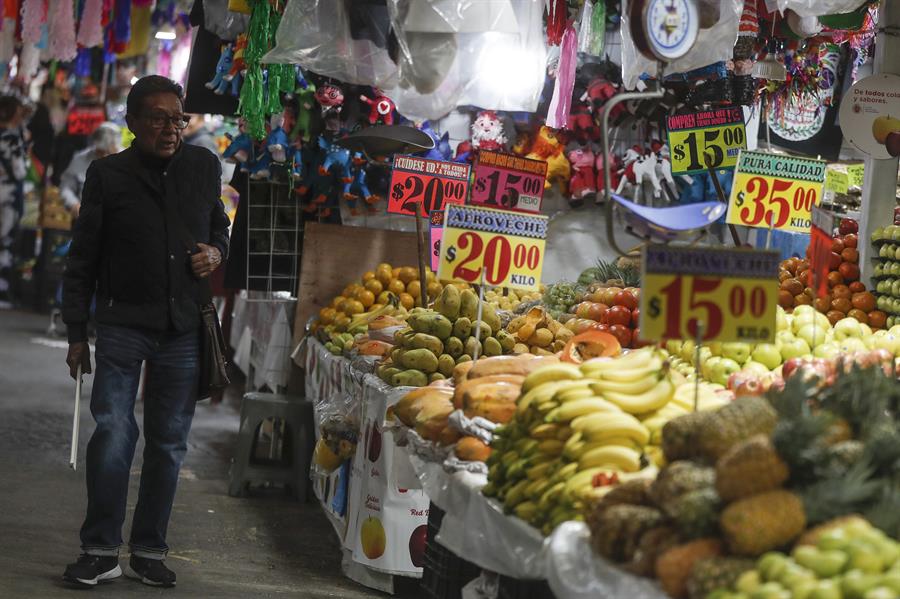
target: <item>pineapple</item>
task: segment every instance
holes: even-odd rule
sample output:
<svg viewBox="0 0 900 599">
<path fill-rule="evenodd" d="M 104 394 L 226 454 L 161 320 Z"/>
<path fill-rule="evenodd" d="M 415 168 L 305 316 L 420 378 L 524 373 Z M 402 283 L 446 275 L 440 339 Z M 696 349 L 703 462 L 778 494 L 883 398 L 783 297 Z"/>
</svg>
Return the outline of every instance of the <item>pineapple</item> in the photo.
<svg viewBox="0 0 900 599">
<path fill-rule="evenodd" d="M 616 505 L 624 504 L 637 505 L 643 505 L 647 506 L 651 505 L 649 490 L 653 480 L 649 478 L 639 478 L 626 481 L 617 485 L 599 499 L 593 509 L 602 511 Z"/>
<path fill-rule="evenodd" d="M 706 538 L 692 541 L 669 549 L 660 555 L 655 564 L 655 575 L 665 592 L 673 599 L 683 599 L 687 597 L 687 582 L 693 566 L 700 560 L 722 555 L 722 545 L 720 539 Z"/>
<path fill-rule="evenodd" d="M 756 556 L 787 544 L 801 534 L 806 526 L 806 517 L 801 499 L 793 493 L 783 490 L 774 490 L 739 500 L 727 506 L 720 517 L 720 527 L 731 553 L 744 556 Z"/>
<path fill-rule="evenodd" d="M 657 559 L 663 552 L 680 543 L 678 532 L 671 526 L 661 526 L 650 529 L 643 533 L 633 556 L 632 561 L 621 566 L 625 570 L 638 576 L 651 577 L 654 572 L 654 566 Z"/>
<path fill-rule="evenodd" d="M 708 459 L 717 460 L 738 442 L 759 433 L 771 435 L 777 421 L 777 414 L 765 398 L 753 396 L 742 396 L 715 412 L 711 413 L 711 418 L 701 423 L 698 433 L 698 448 L 700 455 Z"/>
<path fill-rule="evenodd" d="M 593 512 L 587 515 L 586 521 L 591 531 L 592 544 L 596 552 L 610 560 L 618 562 L 627 562 L 632 560 L 643 533 L 648 530 L 661 525 L 665 517 L 657 510 L 649 507 L 620 504 L 599 512 Z"/>
<path fill-rule="evenodd" d="M 691 491 L 706 488 L 713 488 L 715 476 L 714 469 L 689 461 L 677 461 L 669 464 L 661 470 L 649 490 L 650 497 L 654 504 L 668 515 L 673 516 L 672 509 L 677 498 Z"/>
<path fill-rule="evenodd" d="M 780 487 L 788 479 L 789 473 L 787 466 L 777 453 L 768 436 L 764 435 L 756 435 L 735 445 L 716 463 L 716 489 L 723 500 L 728 502 Z"/>
<path fill-rule="evenodd" d="M 694 564 L 687 582 L 687 588 L 690 599 L 706 599 L 709 593 L 718 589 L 727 589 L 733 586 L 740 575 L 747 571 L 755 569 L 755 560 L 727 557 L 713 557 L 700 560 Z"/>
<path fill-rule="evenodd" d="M 670 511 L 678 529 L 685 539 L 694 539 L 717 534 L 719 514 L 721 506 L 721 500 L 714 488 L 702 488 L 687 493 L 677 498 L 669 511 Z"/>
<path fill-rule="evenodd" d="M 665 458 L 669 463 L 678 460 L 689 459 L 697 455 L 696 450 L 701 427 L 711 420 L 712 412 L 695 412 L 672 419 L 663 426 L 662 433 L 662 447 Z"/>
</svg>

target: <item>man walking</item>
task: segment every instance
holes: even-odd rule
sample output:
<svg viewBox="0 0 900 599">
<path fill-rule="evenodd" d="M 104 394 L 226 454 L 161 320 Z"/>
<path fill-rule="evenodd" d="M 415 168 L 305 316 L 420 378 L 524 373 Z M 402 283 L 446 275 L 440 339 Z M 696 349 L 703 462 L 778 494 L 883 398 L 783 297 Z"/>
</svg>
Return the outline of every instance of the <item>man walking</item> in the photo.
<svg viewBox="0 0 900 599">
<path fill-rule="evenodd" d="M 130 572 L 145 584 L 169 587 L 175 585 L 176 575 L 165 566 L 167 528 L 198 391 L 198 360 L 200 323 L 198 288 L 227 254 L 229 223 L 220 200 L 220 167 L 217 157 L 204 148 L 182 144 L 181 135 L 189 120 L 183 111 L 183 92 L 179 85 L 161 76 L 147 76 L 136 82 L 128 95 L 126 121 L 135 138 L 131 148 L 93 162 L 87 173 L 64 278 L 63 319 L 68 326 L 69 346 L 67 361 L 71 374 L 92 372 L 86 328 L 92 297 L 96 293 L 96 373 L 92 387 L 91 411 L 96 423 L 86 454 L 87 512 L 80 534 L 83 554 L 65 569 L 65 580 L 87 587 L 123 574 L 118 563 L 132 460 L 139 432 L 133 410 L 143 361 L 147 362 L 144 407 L 145 450 L 138 497 L 130 534 Z M 188 252 L 191 243 L 179 234 L 186 229 L 198 243 Z"/>
</svg>

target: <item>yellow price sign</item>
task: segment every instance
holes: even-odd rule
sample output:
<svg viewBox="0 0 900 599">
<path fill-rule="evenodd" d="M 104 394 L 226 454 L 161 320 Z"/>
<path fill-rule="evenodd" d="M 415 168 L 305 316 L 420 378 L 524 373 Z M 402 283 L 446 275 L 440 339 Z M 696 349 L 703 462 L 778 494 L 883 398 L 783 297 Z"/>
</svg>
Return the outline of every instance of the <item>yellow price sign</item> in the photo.
<svg viewBox="0 0 900 599">
<path fill-rule="evenodd" d="M 671 164 L 673 174 L 689 174 L 707 171 L 707 158 L 714 169 L 735 167 L 740 150 L 746 147 L 746 134 L 742 110 L 739 106 L 720 109 L 675 115 L 667 117 L 667 130 Z"/>
<path fill-rule="evenodd" d="M 811 225 L 811 208 L 821 202 L 825 180 L 827 163 L 823 161 L 758 152 L 741 151 L 731 191 L 726 222 L 731 224 L 807 233 Z"/>
<path fill-rule="evenodd" d="M 471 206 L 448 204 L 446 210 L 438 271 L 438 279 L 477 284 L 484 283 L 490 286 L 539 290 L 545 250 L 545 241 L 548 218 L 544 216 Z"/>
<path fill-rule="evenodd" d="M 651 245 L 644 248 L 642 270 L 642 288 L 640 302 L 640 338 L 651 341 L 699 338 L 703 341 L 746 342 L 774 342 L 778 284 L 777 275 L 780 258 L 778 252 L 737 249 L 715 249 Z"/>
</svg>

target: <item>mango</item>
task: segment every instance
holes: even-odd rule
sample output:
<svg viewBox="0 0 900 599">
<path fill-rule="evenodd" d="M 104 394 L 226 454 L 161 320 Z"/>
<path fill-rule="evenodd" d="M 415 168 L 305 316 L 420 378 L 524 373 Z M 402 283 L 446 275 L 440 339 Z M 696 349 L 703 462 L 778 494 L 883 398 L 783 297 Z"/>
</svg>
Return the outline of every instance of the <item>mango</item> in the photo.
<svg viewBox="0 0 900 599">
<path fill-rule="evenodd" d="M 458 365 L 462 363 L 472 361 L 473 358 L 469 355 L 464 353 L 455 359 L 457 364 Z"/>
<path fill-rule="evenodd" d="M 408 324 L 418 333 L 426 333 L 434 336 L 442 340 L 446 339 L 451 335 L 453 326 L 447 318 L 438 313 L 429 311 L 411 314 L 408 319 Z"/>
<path fill-rule="evenodd" d="M 454 324 L 452 332 L 453 336 L 462 340 L 467 338 L 471 335 L 472 327 L 472 320 L 466 317 L 459 317 Z"/>
<path fill-rule="evenodd" d="M 473 324 L 472 329 L 472 335 L 475 335 L 476 329 L 478 332 L 478 336 L 479 340 L 483 341 L 489 337 L 491 337 L 493 333 L 493 329 L 484 321 L 479 321 L 476 320 Z M 481 323 L 479 328 L 479 322 Z"/>
<path fill-rule="evenodd" d="M 400 365 L 408 369 L 419 370 L 428 374 L 435 373 L 438 369 L 438 359 L 433 352 L 427 349 L 412 349 L 404 352 L 401 358 Z"/>
<path fill-rule="evenodd" d="M 440 380 L 444 380 L 447 378 L 440 372 L 436 372 L 429 375 L 429 383 L 433 383 Z"/>
<path fill-rule="evenodd" d="M 512 319 L 508 325 L 507 330 L 511 333 L 516 333 L 520 327 L 526 323 L 526 319 L 524 315 L 520 315 Z"/>
<path fill-rule="evenodd" d="M 465 354 L 470 356 L 473 358 L 482 354 L 482 345 L 480 341 L 474 337 L 469 337 L 466 341 L 464 347 Z"/>
<path fill-rule="evenodd" d="M 490 326 L 492 331 L 498 331 L 501 327 L 501 320 L 495 308 L 489 304 L 484 304 L 482 311 L 482 320 Z"/>
<path fill-rule="evenodd" d="M 501 329 L 502 330 L 497 331 L 496 337 L 501 346 L 503 352 L 508 352 L 512 351 L 516 343 L 515 338 L 511 334 L 506 331 Z"/>
<path fill-rule="evenodd" d="M 394 375 L 402 372 L 399 368 L 393 367 L 389 367 L 382 370 L 380 374 L 380 378 L 385 382 L 390 384 Z"/>
<path fill-rule="evenodd" d="M 460 306 L 460 293 L 458 289 L 451 285 L 447 285 L 442 291 L 434 303 L 434 309 L 447 318 L 452 321 L 456 320 L 459 314 Z"/>
<path fill-rule="evenodd" d="M 528 346 L 522 343 L 515 343 L 512 350 L 513 354 L 526 354 L 531 352 Z"/>
<path fill-rule="evenodd" d="M 538 328 L 526 342 L 530 345 L 544 348 L 550 345 L 553 340 L 553 335 L 548 328 Z"/>
<path fill-rule="evenodd" d="M 404 348 L 396 348 L 391 351 L 390 358 L 391 356 L 391 361 L 395 364 L 401 364 L 402 357 L 405 352 Z"/>
<path fill-rule="evenodd" d="M 420 387 L 427 386 L 428 382 L 428 376 L 423 372 L 416 370 L 406 370 L 394 374 L 391 378 L 390 384 L 393 386 L 411 386 Z"/>
<path fill-rule="evenodd" d="M 409 343 L 409 348 L 414 349 L 427 349 L 431 351 L 435 354 L 440 355 L 444 350 L 444 345 L 442 341 L 436 337 L 425 333 L 417 333 L 411 337 Z"/>
<path fill-rule="evenodd" d="M 456 364 L 454 357 L 449 354 L 441 354 L 438 359 L 438 371 L 446 377 L 450 377 Z M 459 347 L 462 347 L 461 342 Z"/>
<path fill-rule="evenodd" d="M 415 331 L 408 327 L 400 329 L 395 332 L 393 338 L 396 345 L 402 345 L 404 342 L 408 334 L 415 334 Z"/>
<path fill-rule="evenodd" d="M 450 336 L 446 341 L 444 350 L 445 349 L 446 353 L 450 355 L 454 359 L 458 357 L 463 354 L 464 350 L 464 346 L 462 340 L 454 336 Z"/>
<path fill-rule="evenodd" d="M 470 289 L 466 289 L 460 293 L 460 303 L 459 316 L 468 318 L 473 321 L 477 318 L 478 296 Z"/>
<path fill-rule="evenodd" d="M 484 348 L 484 356 L 497 356 L 503 354 L 503 349 L 500 343 L 496 338 L 492 337 L 488 337 L 484 342 L 483 346 Z"/>
</svg>

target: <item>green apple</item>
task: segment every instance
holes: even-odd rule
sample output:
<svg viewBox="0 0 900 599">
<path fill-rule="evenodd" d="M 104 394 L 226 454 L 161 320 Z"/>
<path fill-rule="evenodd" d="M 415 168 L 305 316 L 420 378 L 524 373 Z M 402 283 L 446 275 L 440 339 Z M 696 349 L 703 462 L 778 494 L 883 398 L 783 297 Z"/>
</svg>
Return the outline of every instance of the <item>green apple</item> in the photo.
<svg viewBox="0 0 900 599">
<path fill-rule="evenodd" d="M 723 342 L 711 342 L 705 345 L 710 349 L 713 356 L 722 356 Z"/>
<path fill-rule="evenodd" d="M 799 564 L 811 570 L 820 578 L 828 578 L 841 572 L 848 560 L 848 556 L 844 552 L 837 550 L 820 550 L 816 547 L 810 546 L 799 546 L 794 549 L 792 554 L 795 561 Z"/>
<path fill-rule="evenodd" d="M 873 332 L 871 328 L 868 324 L 864 323 L 860 323 L 861 328 L 863 332 L 863 338 L 870 336 L 874 333 Z"/>
<path fill-rule="evenodd" d="M 825 342 L 826 340 L 826 329 L 817 323 L 807 323 L 809 324 L 804 324 L 796 334 L 796 336 L 806 341 L 809 346 L 813 348 Z"/>
<path fill-rule="evenodd" d="M 739 364 L 743 364 L 749 360 L 751 353 L 751 347 L 749 343 L 733 342 L 732 342 L 722 344 L 722 351 L 721 355 L 726 358 L 733 360 Z"/>
<path fill-rule="evenodd" d="M 751 359 L 766 366 L 770 371 L 779 366 L 782 362 L 781 354 L 778 348 L 774 344 L 764 343 L 756 345 L 751 353 Z"/>
<path fill-rule="evenodd" d="M 900 296 L 900 279 L 895 279 L 891 284 L 889 293 L 894 297 Z"/>
<path fill-rule="evenodd" d="M 741 372 L 755 375 L 759 377 L 768 376 L 771 370 L 764 364 L 751 360 L 747 360 L 742 366 Z"/>
<path fill-rule="evenodd" d="M 768 552 L 761 556 L 757 563 L 757 568 L 763 581 L 768 581 L 776 580 L 779 575 L 787 568 L 789 557 L 782 553 L 778 552 Z"/>
<path fill-rule="evenodd" d="M 900 572 L 895 571 L 891 572 L 889 572 L 882 575 L 879 586 L 886 587 L 891 589 L 900 595 Z"/>
<path fill-rule="evenodd" d="M 850 337 L 845 339 L 839 343 L 840 350 L 844 353 L 866 352 L 867 348 L 865 343 L 862 339 Z"/>
<path fill-rule="evenodd" d="M 709 369 L 712 376 L 708 378 L 711 382 L 726 386 L 730 375 L 741 370 L 741 365 L 732 359 L 723 357 L 717 359 L 719 360 Z M 717 358 L 714 357 L 709 360 L 716 360 Z"/>
<path fill-rule="evenodd" d="M 693 363 L 695 346 L 695 342 L 690 340 L 685 340 L 682 344 L 680 355 L 681 358 L 688 362 Z"/>
<path fill-rule="evenodd" d="M 670 355 L 679 355 L 682 347 L 682 342 L 677 340 L 670 340 L 666 342 L 665 347 Z"/>
<path fill-rule="evenodd" d="M 829 360 L 838 358 L 841 354 L 841 350 L 838 343 L 834 341 L 829 341 L 815 347 L 813 351 L 813 357 L 829 359 Z"/>
<path fill-rule="evenodd" d="M 859 541 L 854 541 L 848 546 L 846 550 L 849 555 L 848 567 L 854 569 L 873 574 L 881 573 L 885 567 L 884 560 L 875 547 L 871 544 Z"/>
<path fill-rule="evenodd" d="M 817 579 L 815 574 L 811 571 L 797 564 L 791 560 L 778 579 L 781 584 L 787 588 L 791 588 L 797 583 L 803 580 L 809 580 L 816 581 Z"/>
<path fill-rule="evenodd" d="M 866 592 L 880 584 L 881 577 L 875 574 L 868 573 L 856 569 L 846 572 L 841 579 L 841 589 L 845 599 L 863 599 Z"/>
<path fill-rule="evenodd" d="M 740 575 L 735 583 L 735 589 L 740 592 L 751 593 L 759 588 L 762 583 L 760 573 L 756 570 L 750 570 Z"/>
<path fill-rule="evenodd" d="M 818 584 L 818 580 L 815 579 L 809 580 L 804 579 L 797 582 L 793 585 L 790 588 L 792 595 L 792 599 L 808 599 L 809 595 L 815 590 Z"/>
<path fill-rule="evenodd" d="M 884 228 L 878 226 L 873 232 L 870 237 L 871 242 L 875 242 L 883 238 L 884 234 Z"/>
<path fill-rule="evenodd" d="M 781 348 L 781 354 L 784 361 L 791 359 L 805 356 L 811 352 L 811 348 L 805 340 L 800 338 L 795 338 L 791 341 L 783 342 Z"/>
<path fill-rule="evenodd" d="M 813 306 L 805 304 L 803 304 L 794 308 L 793 314 L 794 318 L 799 317 L 805 314 L 814 314 L 817 312 Z"/>
<path fill-rule="evenodd" d="M 708 360 L 713 357 L 709 348 L 705 346 L 702 346 L 699 351 L 699 358 L 701 366 Z M 692 362 L 693 364 L 693 359 Z"/>
<path fill-rule="evenodd" d="M 843 550 L 851 541 L 851 539 L 843 528 L 835 528 L 824 531 L 819 537 L 817 543 L 817 548 L 824 551 L 829 550 Z"/>
<path fill-rule="evenodd" d="M 706 380 L 713 381 L 713 369 L 718 367 L 718 363 L 723 359 L 718 356 L 710 356 L 705 360 L 702 359 L 700 369 L 701 374 Z"/>
<path fill-rule="evenodd" d="M 820 580 L 813 591 L 807 596 L 807 599 L 843 599 L 839 584 L 834 580 Z"/>
<path fill-rule="evenodd" d="M 789 316 L 781 306 L 776 306 L 776 331 L 789 330 L 790 328 L 790 322 L 787 316 Z"/>
<path fill-rule="evenodd" d="M 763 584 L 756 590 L 749 594 L 750 599 L 791 599 L 791 593 L 779 584 L 775 582 L 767 582 Z"/>
<path fill-rule="evenodd" d="M 877 587 L 870 590 L 864 595 L 864 599 L 897 599 L 898 596 L 896 592 L 890 588 L 886 587 Z"/>
<path fill-rule="evenodd" d="M 840 319 L 834 326 L 834 331 L 835 339 L 839 341 L 849 338 L 861 338 L 863 334 L 863 330 L 859 321 L 851 317 Z"/>
</svg>

